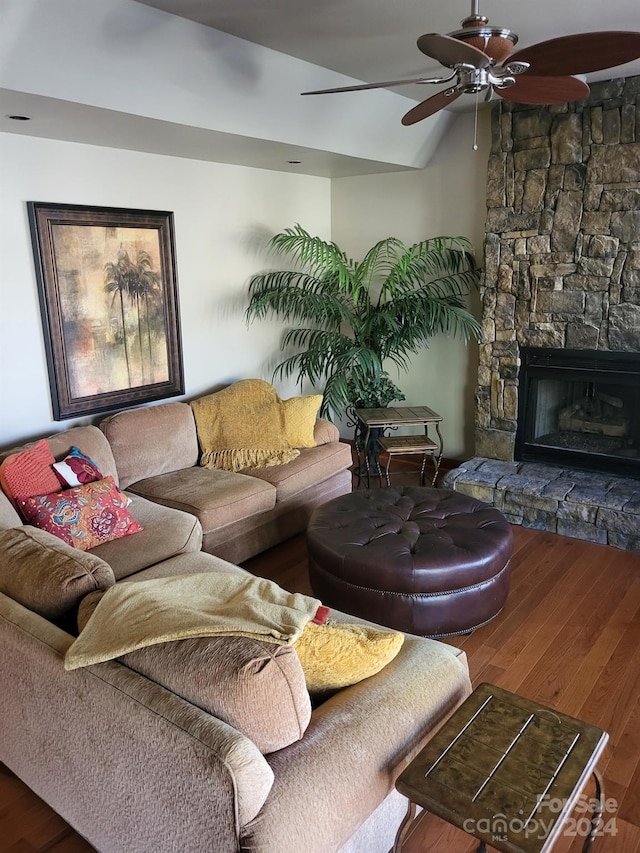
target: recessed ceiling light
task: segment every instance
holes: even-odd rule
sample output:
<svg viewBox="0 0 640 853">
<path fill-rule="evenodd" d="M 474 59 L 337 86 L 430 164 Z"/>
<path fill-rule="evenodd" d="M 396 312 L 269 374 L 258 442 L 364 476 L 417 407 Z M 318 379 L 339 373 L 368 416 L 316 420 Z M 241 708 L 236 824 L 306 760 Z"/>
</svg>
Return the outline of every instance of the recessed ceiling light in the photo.
<svg viewBox="0 0 640 853">
<path fill-rule="evenodd" d="M 11 115 L 7 115 L 6 117 L 11 120 L 18 121 L 27 121 L 31 120 L 31 117 L 29 116 L 17 114 L 13 114 Z"/>
<path fill-rule="evenodd" d="M 302 161 L 301 160 L 291 159 L 293 160 L 288 160 L 287 163 L 292 165 L 301 164 Z"/>
</svg>

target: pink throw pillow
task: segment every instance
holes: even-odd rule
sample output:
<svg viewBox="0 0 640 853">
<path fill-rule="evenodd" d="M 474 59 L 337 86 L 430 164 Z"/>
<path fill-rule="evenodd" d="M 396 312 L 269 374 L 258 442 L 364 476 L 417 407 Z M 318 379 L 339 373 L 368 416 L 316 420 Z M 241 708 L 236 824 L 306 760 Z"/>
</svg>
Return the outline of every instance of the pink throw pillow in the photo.
<svg viewBox="0 0 640 853">
<path fill-rule="evenodd" d="M 128 498 L 118 489 L 111 475 L 100 480 L 58 492 L 18 500 L 18 507 L 27 522 L 58 537 L 72 546 L 84 551 L 106 542 L 141 531 L 142 527 L 127 510 Z"/>
</svg>

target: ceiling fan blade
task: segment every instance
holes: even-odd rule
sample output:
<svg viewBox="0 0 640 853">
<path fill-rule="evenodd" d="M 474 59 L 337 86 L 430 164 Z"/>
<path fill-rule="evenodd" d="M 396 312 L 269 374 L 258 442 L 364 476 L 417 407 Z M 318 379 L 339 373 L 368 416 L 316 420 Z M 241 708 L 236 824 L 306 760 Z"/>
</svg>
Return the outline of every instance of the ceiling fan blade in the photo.
<svg viewBox="0 0 640 853">
<path fill-rule="evenodd" d="M 407 112 L 402 119 L 402 124 L 406 126 L 411 125 L 432 115 L 457 99 L 463 93 L 455 88 L 449 88 L 423 101 Z"/>
<path fill-rule="evenodd" d="M 487 68 L 491 63 L 491 59 L 482 51 L 464 42 L 452 37 L 435 33 L 421 35 L 417 40 L 417 44 L 420 51 L 444 65 L 451 68 L 459 64 L 467 63 L 477 68 Z"/>
<path fill-rule="evenodd" d="M 617 66 L 640 58 L 640 32 L 614 31 L 574 34 L 545 41 L 520 50 L 510 56 L 509 61 L 521 60 L 530 63 L 530 70 L 526 74 L 537 76 L 558 76 L 590 73 Z"/>
<path fill-rule="evenodd" d="M 504 88 L 494 87 L 494 91 L 504 99 L 516 103 L 542 105 L 568 102 L 585 99 L 590 91 L 589 86 L 581 80 L 573 76 L 551 77 L 538 77 L 525 74 L 516 77 L 513 85 Z"/>
<path fill-rule="evenodd" d="M 415 84 L 433 84 L 447 82 L 452 77 L 442 78 L 427 78 L 423 77 L 421 78 L 407 79 L 355 85 L 349 86 L 302 92 L 301 95 L 312 95 L 334 93 L 355 91 Z"/>
</svg>

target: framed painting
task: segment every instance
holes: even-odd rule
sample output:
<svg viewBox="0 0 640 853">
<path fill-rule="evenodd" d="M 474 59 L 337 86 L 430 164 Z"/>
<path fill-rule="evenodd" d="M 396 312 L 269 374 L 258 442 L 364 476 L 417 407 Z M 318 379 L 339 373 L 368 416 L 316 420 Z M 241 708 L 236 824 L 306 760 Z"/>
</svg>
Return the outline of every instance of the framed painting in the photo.
<svg viewBox="0 0 640 853">
<path fill-rule="evenodd" d="M 52 400 L 54 420 L 108 411 L 184 393 L 184 384 L 175 257 L 173 216 L 171 212 L 28 202 L 28 208 Z"/>
</svg>

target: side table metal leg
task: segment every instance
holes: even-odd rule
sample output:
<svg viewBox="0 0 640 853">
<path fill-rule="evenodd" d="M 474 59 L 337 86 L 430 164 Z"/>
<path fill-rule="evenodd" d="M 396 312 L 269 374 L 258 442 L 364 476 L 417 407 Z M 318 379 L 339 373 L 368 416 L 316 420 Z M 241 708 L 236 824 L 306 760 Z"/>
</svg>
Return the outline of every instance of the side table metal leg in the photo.
<svg viewBox="0 0 640 853">
<path fill-rule="evenodd" d="M 596 835 L 600 822 L 603 811 L 604 803 L 604 784 L 602 776 L 596 768 L 592 771 L 596 786 L 595 799 L 595 805 L 591 823 L 591 829 L 589 834 L 585 840 L 582 850 L 586 853 L 590 850 Z"/>
<path fill-rule="evenodd" d="M 402 846 L 415 817 L 416 809 L 416 804 L 410 801 L 409 800 L 407 812 L 397 831 L 395 842 L 391 853 L 401 853 Z"/>
<path fill-rule="evenodd" d="M 426 453 L 423 456 L 420 474 L 420 486 L 424 486 L 425 483 L 424 479 L 426 464 L 427 456 L 430 454 Z"/>
<path fill-rule="evenodd" d="M 477 849 L 477 853 L 486 853 L 487 848 L 486 847 L 486 843 L 483 841 L 481 841 Z"/>
</svg>

